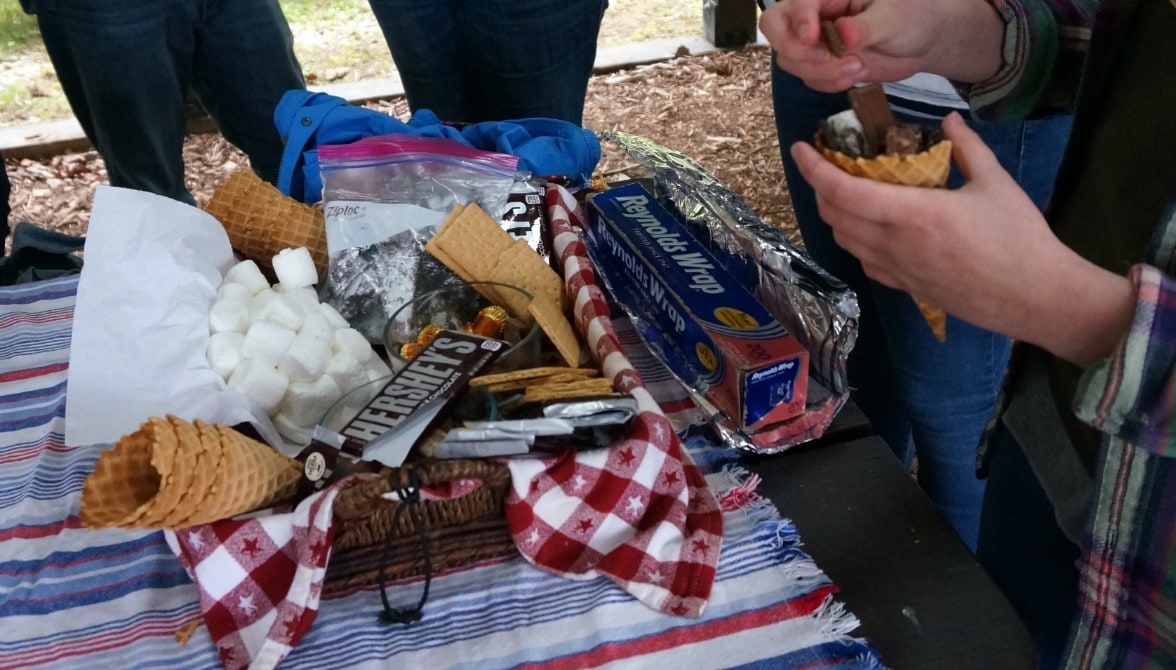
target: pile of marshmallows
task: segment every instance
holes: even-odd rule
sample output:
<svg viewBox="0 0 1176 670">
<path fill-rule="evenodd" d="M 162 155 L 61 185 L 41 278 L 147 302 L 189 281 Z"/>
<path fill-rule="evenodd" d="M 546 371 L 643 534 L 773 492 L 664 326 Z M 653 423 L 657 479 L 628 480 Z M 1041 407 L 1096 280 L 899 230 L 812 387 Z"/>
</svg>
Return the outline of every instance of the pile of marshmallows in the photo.
<svg viewBox="0 0 1176 670">
<path fill-rule="evenodd" d="M 391 374 L 386 364 L 374 353 L 369 341 L 331 306 L 320 302 L 314 286 L 318 280 L 317 271 L 307 248 L 284 249 L 271 259 L 278 282 L 272 286 L 252 259 L 238 263 L 225 274 L 209 314 L 210 336 L 205 354 L 212 369 L 226 381 L 228 389 L 251 397 L 266 411 L 282 437 L 298 445 L 308 445 L 313 429 L 338 399 L 359 386 Z"/>
</svg>

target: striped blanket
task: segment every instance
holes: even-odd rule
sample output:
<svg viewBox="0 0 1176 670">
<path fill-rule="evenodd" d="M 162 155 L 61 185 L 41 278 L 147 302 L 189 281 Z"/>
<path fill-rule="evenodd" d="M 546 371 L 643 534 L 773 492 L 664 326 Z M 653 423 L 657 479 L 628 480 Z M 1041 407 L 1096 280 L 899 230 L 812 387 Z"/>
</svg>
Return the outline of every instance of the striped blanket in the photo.
<svg viewBox="0 0 1176 670">
<path fill-rule="evenodd" d="M 520 558 L 479 565 L 434 579 L 423 621 L 407 626 L 385 626 L 378 621 L 379 599 L 374 590 L 357 590 L 326 598 L 310 631 L 283 662 L 283 668 L 364 667 L 494 668 L 507 667 L 731 667 L 878 668 L 879 658 L 863 641 L 850 636 L 858 621 L 834 599 L 835 587 L 802 550 L 795 528 L 754 492 L 754 484 L 738 466 L 736 456 L 692 437 L 686 446 L 726 505 L 723 547 L 710 604 L 700 618 L 672 617 L 653 611 L 608 579 L 568 580 L 538 571 Z M 175 633 L 200 621 L 196 590 L 159 532 L 81 529 L 76 515 L 82 482 L 105 445 L 68 449 L 63 446 L 65 399 L 76 277 L 0 289 L 0 621 L 0 667 L 125 667 L 220 668 L 222 663 L 205 629 L 198 626 L 184 645 Z M 415 603 L 420 583 L 406 582 L 389 589 L 392 597 Z"/>
</svg>

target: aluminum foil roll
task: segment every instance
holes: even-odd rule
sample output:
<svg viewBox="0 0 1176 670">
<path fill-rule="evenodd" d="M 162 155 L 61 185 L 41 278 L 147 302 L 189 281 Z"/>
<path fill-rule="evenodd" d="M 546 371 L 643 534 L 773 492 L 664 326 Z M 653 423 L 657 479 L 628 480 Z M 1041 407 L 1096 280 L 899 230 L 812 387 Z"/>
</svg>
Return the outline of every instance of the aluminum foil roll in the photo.
<svg viewBox="0 0 1176 670">
<path fill-rule="evenodd" d="M 659 201 L 689 225 L 693 233 L 708 246 L 729 271 L 737 275 L 770 312 L 796 336 L 810 353 L 810 395 L 805 413 L 776 430 L 748 436 L 734 427 L 734 423 L 713 408 L 705 406 L 720 437 L 731 446 L 759 453 L 773 453 L 820 436 L 847 399 L 846 360 L 856 341 L 860 313 L 856 294 L 787 239 L 783 232 L 759 218 L 738 195 L 689 157 L 643 137 L 612 130 L 602 135 L 626 151 L 630 158 L 648 170 L 648 174 L 633 176 L 650 177 Z M 648 331 L 639 325 L 638 332 Z"/>
</svg>

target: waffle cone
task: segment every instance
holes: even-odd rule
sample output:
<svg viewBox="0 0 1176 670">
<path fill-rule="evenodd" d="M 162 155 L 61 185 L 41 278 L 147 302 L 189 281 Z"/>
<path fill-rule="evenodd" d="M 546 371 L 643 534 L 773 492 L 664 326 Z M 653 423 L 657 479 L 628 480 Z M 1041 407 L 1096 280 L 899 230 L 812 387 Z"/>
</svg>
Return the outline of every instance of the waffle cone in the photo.
<svg viewBox="0 0 1176 670">
<path fill-rule="evenodd" d="M 919 187 L 942 188 L 946 186 L 950 170 L 952 144 L 950 140 L 942 140 L 924 152 L 904 156 L 882 155 L 869 159 L 852 157 L 829 148 L 823 144 L 818 135 L 817 148 L 828 160 L 852 175 L 889 183 Z M 943 342 L 946 338 L 946 313 L 941 308 L 923 299 L 914 297 L 915 302 L 938 341 Z"/>
<path fill-rule="evenodd" d="M 873 158 L 855 158 L 829 148 L 818 140 L 817 147 L 826 158 L 845 171 L 856 176 L 889 183 L 922 187 L 942 188 L 946 186 L 950 170 L 952 145 L 951 140 L 942 140 L 927 150 L 920 153 L 900 156 L 892 155 L 880 155 Z"/>
<path fill-rule="evenodd" d="M 158 491 L 162 477 L 152 464 L 153 425 L 149 422 L 142 425 L 138 431 L 122 438 L 111 448 L 101 454 L 92 473 L 84 480 L 79 517 L 84 526 L 95 528 L 127 525 L 141 517 L 147 506 Z"/>
<path fill-rule="evenodd" d="M 187 526 L 187 520 L 201 510 L 213 493 L 215 481 L 224 456 L 223 450 L 218 436 L 208 439 L 203 438 L 202 433 L 210 429 L 210 424 L 198 420 L 188 426 L 193 433 L 185 431 L 186 439 L 193 447 L 188 453 L 191 475 L 188 486 L 173 509 L 168 512 L 161 525 L 166 528 L 181 528 Z"/>
<path fill-rule="evenodd" d="M 209 494 L 180 525 L 187 526 L 208 523 L 265 507 L 292 496 L 302 472 L 301 464 L 269 446 L 251 439 L 226 426 L 196 422 L 202 441 L 217 441 L 223 452 Z"/>
<path fill-rule="evenodd" d="M 301 471 L 299 463 L 264 444 L 250 439 L 225 426 L 201 422 L 189 423 L 170 415 L 165 418 L 151 418 L 100 456 L 94 471 L 84 482 L 80 517 L 84 525 L 95 528 L 114 526 L 122 527 L 177 528 L 219 520 L 270 505 L 293 494 Z"/>
<path fill-rule="evenodd" d="M 307 247 L 320 274 L 326 270 L 328 261 L 323 211 L 284 195 L 274 186 L 264 181 L 251 171 L 234 172 L 216 189 L 205 209 L 223 225 L 229 237 L 232 247 L 267 271 L 272 270 L 271 258 L 285 248 Z"/>
</svg>

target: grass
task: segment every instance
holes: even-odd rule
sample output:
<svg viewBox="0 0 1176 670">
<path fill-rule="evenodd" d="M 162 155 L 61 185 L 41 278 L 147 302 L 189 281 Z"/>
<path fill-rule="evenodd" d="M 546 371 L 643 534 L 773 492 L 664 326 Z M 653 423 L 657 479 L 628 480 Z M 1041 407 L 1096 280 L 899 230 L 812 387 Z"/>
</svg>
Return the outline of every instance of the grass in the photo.
<svg viewBox="0 0 1176 670">
<path fill-rule="evenodd" d="M 3 46 L 5 51 L 25 48 L 31 45 L 39 44 L 40 39 L 35 17 L 25 14 L 17 0 L 0 0 L 0 46 Z"/>
<path fill-rule="evenodd" d="M 295 51 L 308 78 L 320 84 L 341 79 L 351 81 L 372 76 L 387 76 L 394 67 L 367 0 L 279 0 L 295 36 Z M 68 118 L 72 113 L 57 82 L 52 66 L 41 43 L 35 17 L 25 14 L 17 0 L 0 0 L 0 125 Z M 653 3 L 643 0 L 611 0 L 602 24 L 598 44 L 603 48 L 650 40 L 702 35 L 702 3 L 697 0 L 663 0 Z"/>
<path fill-rule="evenodd" d="M 312 25 L 317 22 L 332 23 L 351 20 L 366 17 L 370 11 L 367 0 L 280 0 L 283 11 L 291 24 L 299 24 Z"/>
</svg>

